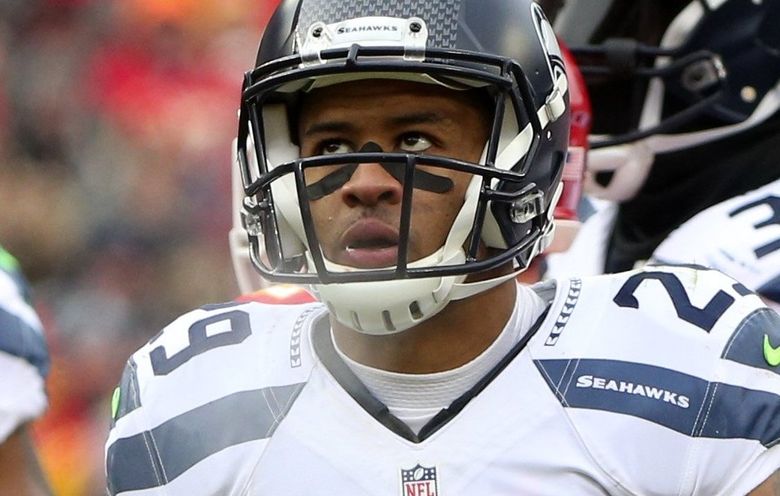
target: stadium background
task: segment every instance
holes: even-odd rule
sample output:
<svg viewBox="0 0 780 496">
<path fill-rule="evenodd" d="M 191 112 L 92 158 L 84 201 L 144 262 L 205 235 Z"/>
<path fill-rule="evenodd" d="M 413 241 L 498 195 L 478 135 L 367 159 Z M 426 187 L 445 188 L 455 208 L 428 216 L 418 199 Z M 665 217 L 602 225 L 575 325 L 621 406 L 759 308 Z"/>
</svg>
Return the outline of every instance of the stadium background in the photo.
<svg viewBox="0 0 780 496">
<path fill-rule="evenodd" d="M 57 496 L 104 495 L 103 444 L 108 430 L 110 397 L 127 356 L 178 314 L 207 302 L 226 301 L 237 295 L 227 244 L 230 215 L 229 145 L 234 133 L 242 72 L 252 66 L 261 30 L 278 0 L 1 0 L 0 5 L 0 240 L 20 261 L 33 286 L 36 305 L 46 326 L 54 365 L 48 383 L 50 410 L 33 428 L 43 463 Z"/>
</svg>

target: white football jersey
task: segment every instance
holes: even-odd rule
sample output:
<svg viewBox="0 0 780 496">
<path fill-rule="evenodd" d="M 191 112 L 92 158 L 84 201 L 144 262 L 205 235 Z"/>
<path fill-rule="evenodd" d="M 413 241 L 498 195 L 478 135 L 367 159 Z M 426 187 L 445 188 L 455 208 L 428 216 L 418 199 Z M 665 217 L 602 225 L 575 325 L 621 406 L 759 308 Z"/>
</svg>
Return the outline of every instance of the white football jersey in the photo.
<svg viewBox="0 0 780 496">
<path fill-rule="evenodd" d="M 374 496 L 537 495 L 744 495 L 780 468 L 780 317 L 743 286 L 718 272 L 681 267 L 657 267 L 623 274 L 550 282 L 534 287 L 549 304 L 548 310 L 502 362 L 471 390 L 450 405 L 415 435 L 366 390 L 335 353 L 325 309 L 319 303 L 285 306 L 253 302 L 203 308 L 180 317 L 129 359 L 113 403 L 113 425 L 105 448 L 109 494 L 145 495 L 370 495 Z"/>
<path fill-rule="evenodd" d="M 30 303 L 27 284 L 23 278 L 13 257 L 0 247 L 0 444 L 22 424 L 41 415 L 46 407 L 45 379 L 49 366 L 49 358 L 41 323 Z"/>
<path fill-rule="evenodd" d="M 718 269 L 730 275 L 767 298 L 776 309 L 780 309 L 780 179 L 763 187 L 714 206 L 698 214 L 672 233 L 654 252 L 653 259 L 661 263 L 693 263 Z"/>
<path fill-rule="evenodd" d="M 780 309 L 780 179 L 751 192 L 735 197 L 704 210 L 681 225 L 658 246 L 651 257 L 650 263 L 673 264 L 695 264 L 719 270 L 728 274 L 766 298 L 775 309 Z M 545 277 L 552 278 L 593 275 L 603 273 L 606 249 L 617 210 L 615 204 L 610 204 L 605 208 L 601 209 L 586 221 L 568 251 L 549 255 Z"/>
</svg>

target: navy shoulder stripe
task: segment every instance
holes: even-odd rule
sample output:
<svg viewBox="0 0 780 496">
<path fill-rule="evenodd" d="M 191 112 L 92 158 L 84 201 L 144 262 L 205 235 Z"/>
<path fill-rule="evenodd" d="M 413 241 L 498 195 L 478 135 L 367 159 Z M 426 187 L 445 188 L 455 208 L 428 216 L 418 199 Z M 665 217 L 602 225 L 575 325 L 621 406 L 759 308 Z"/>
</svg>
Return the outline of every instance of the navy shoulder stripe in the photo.
<svg viewBox="0 0 780 496">
<path fill-rule="evenodd" d="M 764 369 L 780 375 L 780 315 L 771 309 L 765 307 L 757 310 L 748 315 L 739 325 L 727 343 L 722 354 L 722 358 L 753 367 Z"/>
<path fill-rule="evenodd" d="M 717 383 L 669 369 L 638 363 L 610 360 L 583 359 L 579 360 L 538 360 L 534 362 L 550 388 L 565 408 L 579 408 L 599 410 L 638 417 L 688 436 L 723 439 L 750 439 L 759 441 L 763 446 L 771 446 L 780 439 L 780 395 L 721 383 Z"/>
<path fill-rule="evenodd" d="M 18 292 L 21 296 L 23 300 L 30 304 L 32 300 L 31 297 L 31 291 L 29 283 L 21 271 L 18 261 L 9 253 L 0 246 L 0 277 L 7 277 L 11 279 Z"/>
<path fill-rule="evenodd" d="M 763 284 L 757 291 L 760 295 L 772 301 L 780 303 L 780 276 L 779 276 Z"/>
<path fill-rule="evenodd" d="M 48 373 L 50 366 L 50 362 L 48 350 L 42 331 L 31 326 L 20 317 L 0 307 L 0 351 L 19 357 L 27 361 L 37 368 L 41 376 L 45 377 Z"/>
<path fill-rule="evenodd" d="M 171 419 L 152 429 L 127 438 L 119 438 L 108 448 L 106 458 L 109 493 L 113 495 L 121 492 L 147 489 L 163 485 L 176 478 L 199 462 L 224 449 L 242 443 L 267 438 L 271 436 L 287 413 L 305 384 L 296 384 L 239 392 L 208 403 Z M 155 453 L 148 452 L 151 445 L 157 449 Z"/>
<path fill-rule="evenodd" d="M 140 407 L 141 407 L 140 392 L 137 376 L 137 364 L 131 357 L 126 364 L 122 374 L 116 395 L 116 405 L 112 414 L 112 425 L 121 418 Z"/>
</svg>

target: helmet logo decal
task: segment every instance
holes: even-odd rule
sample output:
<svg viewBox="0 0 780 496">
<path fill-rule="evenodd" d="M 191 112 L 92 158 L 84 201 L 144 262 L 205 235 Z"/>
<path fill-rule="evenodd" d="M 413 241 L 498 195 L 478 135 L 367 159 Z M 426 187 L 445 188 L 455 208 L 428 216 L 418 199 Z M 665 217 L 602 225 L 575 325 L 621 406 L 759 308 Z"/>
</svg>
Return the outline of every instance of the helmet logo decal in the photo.
<svg viewBox="0 0 780 496">
<path fill-rule="evenodd" d="M 374 25 L 368 24 L 362 24 L 364 25 L 350 26 L 341 26 L 335 31 L 339 34 L 344 34 L 358 32 L 369 32 L 388 31 L 395 32 L 399 31 L 399 27 L 396 25 L 384 25 L 378 24 Z"/>
<path fill-rule="evenodd" d="M 349 181 L 357 169 L 359 163 L 354 163 L 343 166 L 307 187 L 307 194 L 310 200 L 318 200 L 336 191 Z M 451 179 L 418 169 L 414 170 L 414 188 L 440 194 L 446 193 L 452 190 L 454 185 Z M 405 165 L 401 163 L 378 162 L 398 183 L 404 184 Z M 383 149 L 377 143 L 369 141 L 361 147 L 358 153 L 382 153 Z"/>
<path fill-rule="evenodd" d="M 304 39 L 297 39 L 303 61 L 307 65 L 325 63 L 320 53 L 324 50 L 339 47 L 343 48 L 358 44 L 362 46 L 403 46 L 408 57 L 423 60 L 429 34 L 425 21 L 418 17 L 402 18 L 380 17 L 361 17 L 330 24 L 318 21 L 310 25 Z"/>
<path fill-rule="evenodd" d="M 533 13 L 538 37 L 548 56 L 548 67 L 553 81 L 557 80 L 558 76 L 565 73 L 562 53 L 558 43 L 556 35 L 552 27 L 541 8 L 538 4 L 533 4 Z"/>
<path fill-rule="evenodd" d="M 302 0 L 297 29 L 299 39 L 303 40 L 310 26 L 318 21 L 327 25 L 349 21 L 344 27 L 356 27 L 362 24 L 376 24 L 377 19 L 359 19 L 384 17 L 387 22 L 388 18 L 403 19 L 418 17 L 426 21 L 430 32 L 430 39 L 435 46 L 444 47 L 455 47 L 458 30 L 458 21 L 462 0 L 443 0 L 435 2 L 419 2 L 408 0 L 389 2 L 367 2 L 363 0 L 343 0 L 336 2 L 328 0 Z M 394 31 L 372 31 L 373 34 L 382 33 L 389 34 Z"/>
</svg>

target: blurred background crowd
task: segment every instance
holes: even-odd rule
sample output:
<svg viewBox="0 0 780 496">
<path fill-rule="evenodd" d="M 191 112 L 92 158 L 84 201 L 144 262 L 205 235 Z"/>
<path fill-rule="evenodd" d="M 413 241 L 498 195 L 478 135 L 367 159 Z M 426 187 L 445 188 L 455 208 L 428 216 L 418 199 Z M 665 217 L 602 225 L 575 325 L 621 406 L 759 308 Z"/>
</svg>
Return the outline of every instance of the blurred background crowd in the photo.
<svg viewBox="0 0 780 496">
<path fill-rule="evenodd" d="M 48 383 L 51 406 L 46 416 L 34 426 L 43 463 L 57 495 L 104 495 L 102 453 L 109 422 L 109 399 L 128 355 L 178 315 L 203 303 L 230 300 L 237 292 L 226 241 L 230 222 L 230 144 L 235 132 L 242 72 L 252 66 L 261 30 L 277 1 L 269 0 L 1 0 L 0 5 L 0 242 L 18 258 L 33 287 L 35 301 L 47 330 L 53 364 Z"/>
</svg>

